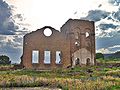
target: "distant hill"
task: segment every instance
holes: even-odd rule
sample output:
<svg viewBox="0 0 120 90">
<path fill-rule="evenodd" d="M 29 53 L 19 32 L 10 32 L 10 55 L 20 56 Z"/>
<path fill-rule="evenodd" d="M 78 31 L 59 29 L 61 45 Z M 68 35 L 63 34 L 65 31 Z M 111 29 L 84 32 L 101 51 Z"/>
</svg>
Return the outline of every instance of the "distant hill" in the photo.
<svg viewBox="0 0 120 90">
<path fill-rule="evenodd" d="M 114 58 L 120 58 L 120 51 L 118 51 L 118 52 L 110 54 L 103 54 L 105 59 Z"/>
</svg>

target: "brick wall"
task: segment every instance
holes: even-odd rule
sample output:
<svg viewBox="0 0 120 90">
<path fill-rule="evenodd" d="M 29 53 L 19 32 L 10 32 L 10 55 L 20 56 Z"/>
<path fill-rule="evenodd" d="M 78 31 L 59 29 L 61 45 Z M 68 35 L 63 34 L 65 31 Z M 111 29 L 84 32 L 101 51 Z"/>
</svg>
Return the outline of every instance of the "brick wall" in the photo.
<svg viewBox="0 0 120 90">
<path fill-rule="evenodd" d="M 90 58 L 90 63 L 93 64 L 94 64 L 95 56 L 95 35 L 94 22 L 91 21 L 79 20 L 78 19 L 74 20 L 70 19 L 61 27 L 60 31 L 58 31 L 53 28 L 49 26 L 46 26 L 42 28 L 30 33 L 25 35 L 24 38 L 23 53 L 22 64 L 26 67 L 24 68 L 31 69 L 51 69 L 60 67 L 65 68 L 66 68 L 69 66 L 73 65 L 73 61 L 75 61 L 75 57 L 78 57 L 80 60 L 80 65 L 82 64 L 86 64 L 86 59 L 89 58 Z M 35 64 L 32 63 L 32 51 L 34 50 L 38 50 L 39 52 L 39 63 Z M 45 51 L 48 50 L 52 53 L 50 53 L 51 63 L 49 64 L 45 64 L 44 61 L 44 51 Z M 55 63 L 56 57 L 56 51 L 62 51 L 61 64 L 57 64 Z M 45 36 L 44 33 L 43 33 L 46 28 L 48 28 L 52 31 L 52 35 L 50 36 Z M 86 37 L 86 32 L 88 32 L 90 34 L 89 37 Z M 75 42 L 78 42 L 79 45 L 76 46 Z"/>
</svg>

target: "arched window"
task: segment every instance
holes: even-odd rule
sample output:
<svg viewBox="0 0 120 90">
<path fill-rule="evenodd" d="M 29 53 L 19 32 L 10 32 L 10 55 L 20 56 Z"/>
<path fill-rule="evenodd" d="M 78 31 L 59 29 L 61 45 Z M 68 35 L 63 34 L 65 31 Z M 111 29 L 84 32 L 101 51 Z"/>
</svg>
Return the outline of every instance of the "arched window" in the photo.
<svg viewBox="0 0 120 90">
<path fill-rule="evenodd" d="M 73 34 L 75 35 L 75 39 L 79 39 L 79 34 L 80 33 L 76 32 Z"/>
<path fill-rule="evenodd" d="M 89 32 L 87 32 L 85 33 L 86 37 L 86 38 L 90 36 Z"/>
<path fill-rule="evenodd" d="M 90 63 L 90 58 L 87 58 L 86 61 L 86 65 L 88 65 L 89 67 Z"/>
<path fill-rule="evenodd" d="M 76 58 L 76 60 L 75 64 L 78 65 L 79 65 L 80 62 L 79 58 Z"/>
<path fill-rule="evenodd" d="M 80 42 L 78 41 L 76 41 L 75 44 L 78 48 L 80 46 Z"/>
</svg>

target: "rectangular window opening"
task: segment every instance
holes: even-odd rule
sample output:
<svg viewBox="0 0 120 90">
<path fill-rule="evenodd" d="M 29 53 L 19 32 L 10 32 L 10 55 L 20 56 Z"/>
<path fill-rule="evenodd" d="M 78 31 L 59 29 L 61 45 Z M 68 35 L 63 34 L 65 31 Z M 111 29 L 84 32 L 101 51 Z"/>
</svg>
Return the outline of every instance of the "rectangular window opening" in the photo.
<svg viewBox="0 0 120 90">
<path fill-rule="evenodd" d="M 50 64 L 51 62 L 50 63 L 51 56 L 50 55 L 50 51 L 44 51 L 44 63 L 46 64 Z"/>
<path fill-rule="evenodd" d="M 61 64 L 61 60 L 62 56 L 61 51 L 56 51 L 56 64 Z"/>
<path fill-rule="evenodd" d="M 39 51 L 37 50 L 33 50 L 32 53 L 32 63 L 39 63 Z"/>
</svg>

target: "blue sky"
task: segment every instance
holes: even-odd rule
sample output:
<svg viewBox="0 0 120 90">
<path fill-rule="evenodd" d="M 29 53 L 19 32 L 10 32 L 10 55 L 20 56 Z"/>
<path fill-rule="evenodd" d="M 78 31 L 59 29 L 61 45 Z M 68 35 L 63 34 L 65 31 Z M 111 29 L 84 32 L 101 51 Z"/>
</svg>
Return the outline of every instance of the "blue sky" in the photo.
<svg viewBox="0 0 120 90">
<path fill-rule="evenodd" d="M 60 27 L 70 18 L 77 19 L 83 19 L 93 21 L 95 21 L 96 39 L 96 52 L 109 53 L 113 53 L 117 51 L 120 51 L 120 39 L 119 41 L 120 35 L 120 0 L 0 0 L 0 55 L 8 55 L 14 64 L 20 62 L 20 57 L 22 54 L 23 40 L 23 36 L 27 33 L 34 31 L 39 28 L 41 28 L 46 25 L 50 25 L 60 31 Z"/>
</svg>

